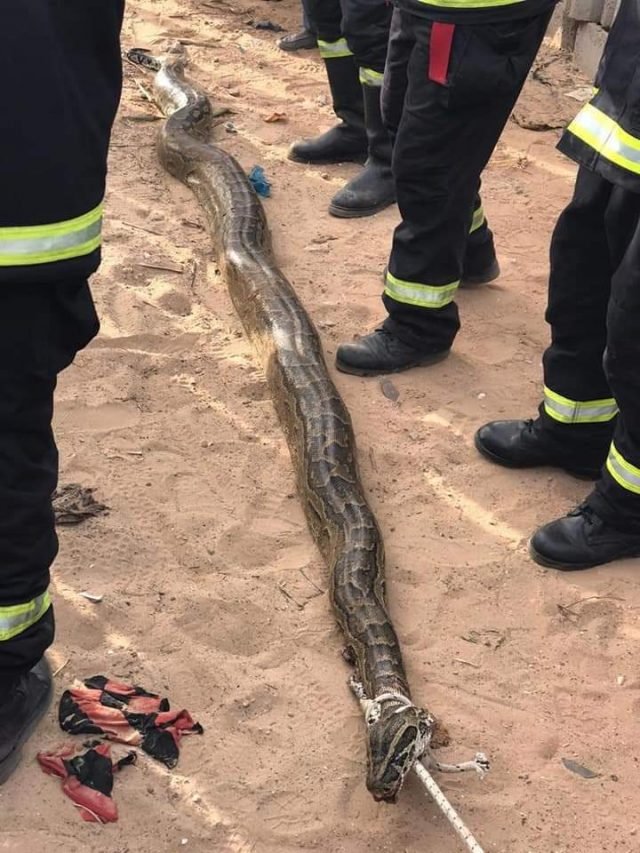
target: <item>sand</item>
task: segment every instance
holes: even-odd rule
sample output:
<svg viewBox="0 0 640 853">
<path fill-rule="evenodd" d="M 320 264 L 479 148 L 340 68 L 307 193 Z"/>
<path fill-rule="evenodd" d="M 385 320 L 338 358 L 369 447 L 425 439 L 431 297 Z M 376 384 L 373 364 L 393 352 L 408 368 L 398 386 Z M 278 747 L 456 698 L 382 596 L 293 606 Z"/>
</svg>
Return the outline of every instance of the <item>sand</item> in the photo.
<svg viewBox="0 0 640 853">
<path fill-rule="evenodd" d="M 55 423 L 61 450 L 61 481 L 90 487 L 109 513 L 63 529 L 54 585 L 59 633 L 51 654 L 58 694 L 75 678 L 103 673 L 130 679 L 168 695 L 200 719 L 207 733 L 185 743 L 177 771 L 169 773 L 143 758 L 116 781 L 120 821 L 109 827 L 88 826 L 34 761 L 35 752 L 62 741 L 53 711 L 27 747 L 24 764 L 0 794 L 0 850 L 129 853 L 177 851 L 366 853 L 453 853 L 461 849 L 451 830 L 412 779 L 395 807 L 374 803 L 364 787 L 364 739 L 360 712 L 346 688 L 348 671 L 326 593 L 327 575 L 305 525 L 286 447 L 258 364 L 242 332 L 219 274 L 199 209 L 188 191 L 164 175 L 155 157 L 156 114 L 135 83 L 144 76 L 129 66 L 111 157 L 105 263 L 92 284 L 102 320 L 102 335 L 61 379 Z M 533 415 L 541 392 L 540 356 L 549 336 L 543 319 L 549 237 L 556 216 L 570 196 L 574 168 L 553 150 L 559 131 L 523 129 L 563 123 L 580 105 L 565 93 L 581 85 L 548 50 L 484 177 L 485 204 L 496 238 L 504 275 L 493 285 L 460 294 L 463 327 L 451 358 L 437 366 L 393 377 L 399 400 L 385 398 L 378 380 L 335 376 L 354 419 L 365 489 L 384 532 L 388 554 L 389 599 L 416 699 L 444 720 L 453 738 L 442 757 L 456 759 L 483 749 L 494 762 L 490 776 L 442 778 L 444 789 L 489 853 L 639 851 L 638 743 L 640 739 L 640 678 L 635 659 L 640 636 L 638 566 L 633 561 L 570 576 L 539 569 L 527 558 L 526 539 L 535 526 L 565 512 L 584 496 L 588 486 L 555 471 L 511 472 L 488 465 L 473 450 L 473 433 L 486 419 Z M 233 114 L 222 118 L 216 138 L 247 167 L 262 164 L 274 186 L 266 205 L 279 261 L 319 327 L 330 363 L 339 342 L 374 326 L 382 316 L 379 281 L 398 214 L 395 208 L 364 221 L 337 221 L 325 212 L 331 195 L 358 167 L 306 168 L 285 160 L 289 141 L 331 125 L 328 93 L 317 54 L 284 55 L 273 33 L 255 31 L 246 21 L 269 18 L 291 30 L 299 23 L 296 2 L 140 0 L 129 8 L 124 44 L 153 48 L 173 36 L 191 42 L 192 74 Z M 574 759 L 599 775 L 589 781 L 565 769 L 562 758 Z M 83 590 L 105 597 L 98 605 L 79 596 Z M 286 121 L 264 121 L 278 111 Z"/>
</svg>

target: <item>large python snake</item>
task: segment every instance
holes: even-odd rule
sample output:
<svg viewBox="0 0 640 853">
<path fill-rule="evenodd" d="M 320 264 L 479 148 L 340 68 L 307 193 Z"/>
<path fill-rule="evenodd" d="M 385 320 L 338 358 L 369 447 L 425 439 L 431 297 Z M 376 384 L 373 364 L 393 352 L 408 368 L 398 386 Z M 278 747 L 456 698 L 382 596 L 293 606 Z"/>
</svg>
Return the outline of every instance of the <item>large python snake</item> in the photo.
<svg viewBox="0 0 640 853">
<path fill-rule="evenodd" d="M 347 649 L 359 675 L 351 687 L 367 698 L 368 765 L 367 786 L 376 800 L 394 801 L 408 772 L 429 747 L 435 722 L 432 716 L 412 703 L 398 640 L 386 606 L 384 549 L 380 529 L 364 496 L 357 467 L 355 440 L 349 413 L 327 370 L 318 333 L 293 289 L 274 259 L 266 217 L 261 203 L 237 160 L 209 140 L 213 111 L 208 97 L 184 78 L 185 50 L 176 44 L 161 62 L 143 51 L 130 50 L 127 59 L 154 72 L 154 95 L 167 119 L 162 128 L 158 146 L 160 160 L 168 172 L 192 189 L 205 211 L 223 275 L 243 327 L 262 358 L 269 387 L 281 425 L 285 431 L 311 532 L 330 570 L 332 605 L 347 642 Z"/>
</svg>

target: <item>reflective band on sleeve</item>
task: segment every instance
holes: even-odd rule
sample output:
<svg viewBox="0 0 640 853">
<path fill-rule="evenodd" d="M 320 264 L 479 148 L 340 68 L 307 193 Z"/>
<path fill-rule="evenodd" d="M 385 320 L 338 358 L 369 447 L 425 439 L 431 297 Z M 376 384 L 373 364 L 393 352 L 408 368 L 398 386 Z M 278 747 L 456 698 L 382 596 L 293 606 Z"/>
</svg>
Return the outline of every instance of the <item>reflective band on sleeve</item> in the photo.
<svg viewBox="0 0 640 853">
<path fill-rule="evenodd" d="M 640 140 L 625 131 L 612 119 L 603 112 L 591 104 L 587 104 L 580 112 L 569 126 L 568 131 L 581 140 L 603 157 L 620 167 L 636 174 L 640 174 Z"/>
<path fill-rule="evenodd" d="M 359 72 L 359 77 L 361 84 L 374 87 L 381 87 L 383 82 L 383 74 L 372 69 L 360 67 Z"/>
<path fill-rule="evenodd" d="M 620 486 L 626 490 L 636 494 L 640 495 L 640 469 L 625 460 L 612 442 L 606 464 L 607 470 Z"/>
<path fill-rule="evenodd" d="M 0 267 L 24 266 L 50 263 L 88 255 L 100 246 L 103 214 L 103 204 L 88 213 L 72 220 L 41 226 L 0 228 Z"/>
<path fill-rule="evenodd" d="M 545 386 L 544 391 L 544 404 L 545 412 L 556 421 L 567 424 L 586 423 L 597 423 L 608 422 L 616 416 L 618 409 L 615 399 L 609 398 L 585 401 L 574 401 L 555 392 Z"/>
<path fill-rule="evenodd" d="M 353 55 L 348 46 L 346 39 L 342 38 L 334 42 L 328 42 L 318 39 L 317 43 L 319 48 L 320 56 L 324 59 L 341 58 Z"/>
<path fill-rule="evenodd" d="M 385 294 L 398 302 L 423 308 L 436 309 L 445 307 L 453 301 L 460 282 L 458 281 L 438 286 L 434 285 L 427 285 L 398 279 L 387 271 Z"/>
<path fill-rule="evenodd" d="M 474 210 L 470 232 L 472 233 L 480 228 L 484 225 L 485 221 L 485 216 L 484 211 L 482 205 L 475 210 Z"/>
<path fill-rule="evenodd" d="M 51 605 L 50 594 L 46 592 L 27 603 L 4 607 L 0 606 L 0 641 L 7 641 L 22 633 L 37 622 L 47 611 Z"/>
<path fill-rule="evenodd" d="M 519 4 L 525 0 L 420 0 L 424 5 L 445 8 L 452 8 L 461 10 L 468 9 L 474 9 L 500 7 Z"/>
</svg>

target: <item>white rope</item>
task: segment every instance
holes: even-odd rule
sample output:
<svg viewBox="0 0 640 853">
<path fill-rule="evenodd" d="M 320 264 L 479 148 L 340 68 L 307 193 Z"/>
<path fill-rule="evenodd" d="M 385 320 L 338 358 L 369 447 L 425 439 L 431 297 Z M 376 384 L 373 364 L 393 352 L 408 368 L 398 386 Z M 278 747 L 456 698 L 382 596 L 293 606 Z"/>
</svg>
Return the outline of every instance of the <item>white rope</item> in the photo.
<svg viewBox="0 0 640 853">
<path fill-rule="evenodd" d="M 457 773 L 475 770 L 482 779 L 489 769 L 489 761 L 483 753 L 477 753 L 473 760 L 456 764 L 447 764 L 439 762 L 434 756 L 428 744 L 426 743 L 422 760 L 415 761 L 413 768 L 417 776 L 449 822 L 470 853 L 484 853 L 483 849 L 463 822 L 434 779 L 427 767 L 440 772 Z M 359 701 L 368 725 L 372 725 L 379 719 L 381 712 L 381 703 L 387 701 L 395 701 L 399 706 L 393 713 L 402 712 L 405 708 L 413 705 L 410 699 L 402 694 L 391 692 L 381 694 L 372 699 L 367 698 L 363 685 L 352 676 L 348 684 Z"/>
<path fill-rule="evenodd" d="M 441 810 L 470 853 L 484 853 L 483 849 L 476 840 L 445 796 L 429 772 L 419 760 L 414 765 L 413 769 L 424 786 L 435 802 Z"/>
</svg>

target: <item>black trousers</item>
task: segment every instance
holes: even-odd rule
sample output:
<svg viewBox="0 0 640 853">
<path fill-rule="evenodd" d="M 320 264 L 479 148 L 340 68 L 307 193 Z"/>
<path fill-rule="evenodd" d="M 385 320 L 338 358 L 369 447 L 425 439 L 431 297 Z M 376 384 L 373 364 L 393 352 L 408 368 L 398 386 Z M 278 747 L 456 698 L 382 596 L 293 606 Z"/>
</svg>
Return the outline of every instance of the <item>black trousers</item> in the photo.
<svg viewBox="0 0 640 853">
<path fill-rule="evenodd" d="M 607 462 L 589 500 L 599 514 L 616 526 L 640 531 L 640 194 L 629 192 L 582 168 L 578 175 L 573 200 L 559 218 L 551 243 L 551 270 L 547 319 L 551 327 L 552 341 L 544 356 L 545 398 L 540 410 L 544 428 L 566 448 L 566 454 L 577 458 L 593 446 L 602 446 L 613 438 Z"/>
<path fill-rule="evenodd" d="M 394 138 L 393 168 L 402 223 L 395 230 L 383 302 L 389 314 L 384 326 L 402 341 L 428 353 L 450 347 L 460 326 L 455 294 L 462 276 L 481 176 L 525 81 L 547 27 L 551 12 L 530 19 L 475 25 L 435 23 L 399 9 L 394 10 L 382 99 L 384 121 Z M 489 237 L 482 231 L 474 238 L 479 245 Z"/>
<path fill-rule="evenodd" d="M 0 289 L 0 693 L 18 675 L 35 664 L 54 639 L 54 613 L 45 598 L 50 578 L 49 570 L 58 550 L 51 499 L 57 484 L 58 456 L 52 429 L 53 401 L 58 374 L 72 362 L 75 356 L 97 333 L 99 326 L 90 291 L 86 280 L 34 285 L 23 284 L 3 285 Z"/>
<path fill-rule="evenodd" d="M 329 45 L 336 45 L 341 39 L 345 39 L 359 67 L 380 74 L 384 72 L 392 11 L 392 5 L 385 0 L 307 0 L 307 11 L 318 37 L 321 55 L 326 59 L 330 58 L 330 52 L 323 49 L 323 42 Z"/>
</svg>

